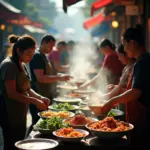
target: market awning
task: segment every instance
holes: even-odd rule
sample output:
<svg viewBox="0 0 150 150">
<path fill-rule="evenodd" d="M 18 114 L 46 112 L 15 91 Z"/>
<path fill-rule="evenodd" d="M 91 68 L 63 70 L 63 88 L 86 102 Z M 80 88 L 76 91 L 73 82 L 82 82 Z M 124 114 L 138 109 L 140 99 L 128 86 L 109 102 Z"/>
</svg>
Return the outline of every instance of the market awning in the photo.
<svg viewBox="0 0 150 150">
<path fill-rule="evenodd" d="M 92 4 L 91 9 L 91 16 L 93 16 L 94 12 L 101 8 L 106 6 L 112 3 L 114 1 L 112 0 L 98 0 Z"/>
<path fill-rule="evenodd" d="M 81 0 L 63 0 L 63 9 L 66 14 L 67 12 L 67 7 L 72 5 L 80 1 L 83 1 Z"/>
<path fill-rule="evenodd" d="M 43 34 L 47 33 L 47 31 L 40 28 L 35 27 L 30 25 L 24 25 L 24 28 L 30 32 L 33 33 L 38 33 Z"/>
<path fill-rule="evenodd" d="M 90 30 L 92 37 L 99 37 L 109 33 L 111 30 L 111 21 L 105 21 L 103 22 L 99 25 L 95 26 L 97 27 L 92 28 L 91 32 Z"/>
<path fill-rule="evenodd" d="M 0 19 L 2 19 L 10 23 L 17 25 L 22 25 L 20 26 L 26 25 L 30 25 L 40 28 L 42 28 L 43 25 L 41 23 L 35 22 L 30 19 L 26 16 L 25 17 L 22 13 L 21 15 L 21 10 L 18 9 L 8 3 L 1 0 L 0 1 Z"/>
<path fill-rule="evenodd" d="M 111 17 L 105 17 L 103 13 L 99 13 L 98 15 L 91 18 L 85 21 L 83 26 L 84 26 L 85 29 L 89 29 L 103 22 L 103 21 L 107 21 L 111 20 Z"/>
<path fill-rule="evenodd" d="M 0 4 L 2 5 L 10 11 L 14 12 L 15 13 L 21 13 L 21 10 L 18 9 L 6 2 L 2 0 L 0 0 Z"/>
</svg>

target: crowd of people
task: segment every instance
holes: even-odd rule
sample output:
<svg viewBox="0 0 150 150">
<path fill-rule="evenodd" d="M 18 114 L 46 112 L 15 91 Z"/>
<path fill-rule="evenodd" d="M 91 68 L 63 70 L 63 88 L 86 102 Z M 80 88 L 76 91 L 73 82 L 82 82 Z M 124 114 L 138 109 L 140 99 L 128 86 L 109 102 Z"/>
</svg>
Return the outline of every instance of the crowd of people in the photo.
<svg viewBox="0 0 150 150">
<path fill-rule="evenodd" d="M 25 138 L 26 132 L 26 120 L 28 108 L 29 108 L 32 118 L 32 124 L 29 132 L 32 130 L 33 126 L 39 119 L 37 113 L 42 110 L 46 110 L 52 103 L 54 98 L 58 96 L 59 94 L 57 90 L 57 82 L 65 82 L 71 79 L 71 76 L 63 73 L 68 73 L 71 66 L 69 62 L 69 58 L 71 55 L 76 43 L 73 41 L 68 42 L 62 41 L 57 41 L 52 35 L 44 35 L 41 40 L 40 46 L 36 49 L 36 42 L 31 36 L 27 35 L 20 36 L 12 35 L 7 38 L 11 44 L 11 48 L 9 50 L 5 59 L 0 63 L 0 125 L 3 131 L 4 143 L 4 150 L 15 150 L 14 143 Z M 141 146 L 144 148 L 148 142 L 149 138 L 150 112 L 150 101 L 149 103 L 150 95 L 150 73 L 149 69 L 150 61 L 150 55 L 144 46 L 144 37 L 141 27 L 127 29 L 122 35 L 122 43 L 117 48 L 109 39 L 103 39 L 98 46 L 99 52 L 104 54 L 104 59 L 102 65 L 98 69 L 99 73 L 89 81 L 80 86 L 79 89 L 84 89 L 90 86 L 95 86 L 101 78 L 101 74 L 107 71 L 106 77 L 107 81 L 107 93 L 98 98 L 107 100 L 102 109 L 102 113 L 106 113 L 114 107 L 119 106 L 119 108 L 125 112 L 126 116 L 126 120 L 134 125 L 134 131 L 130 136 L 132 146 Z M 29 69 L 25 66 L 29 63 Z"/>
</svg>

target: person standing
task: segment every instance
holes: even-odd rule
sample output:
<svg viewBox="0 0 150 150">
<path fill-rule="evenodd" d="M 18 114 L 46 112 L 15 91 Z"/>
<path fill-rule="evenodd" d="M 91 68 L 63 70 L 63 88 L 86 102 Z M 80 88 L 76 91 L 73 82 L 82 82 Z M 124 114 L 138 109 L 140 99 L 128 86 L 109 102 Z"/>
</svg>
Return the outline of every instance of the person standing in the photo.
<svg viewBox="0 0 150 150">
<path fill-rule="evenodd" d="M 65 41 L 60 41 L 59 43 L 58 41 L 56 48 L 52 48 L 54 49 L 49 53 L 48 57 L 50 62 L 51 61 L 54 65 L 55 69 L 58 73 L 61 73 L 68 72 L 69 68 L 70 67 L 68 63 L 69 62 L 68 58 L 69 60 L 69 55 L 67 49 L 67 45 Z"/>
<path fill-rule="evenodd" d="M 14 145 L 16 141 L 22 140 L 25 138 L 26 130 L 26 121 L 28 106 L 28 104 L 31 104 L 36 105 L 37 108 L 41 110 L 46 110 L 49 104 L 50 100 L 47 98 L 43 97 L 35 92 L 34 92 L 30 86 L 30 79 L 29 74 L 25 65 L 25 63 L 31 62 L 30 61 L 35 51 L 35 44 L 36 46 L 35 40 L 31 37 L 27 35 L 23 35 L 25 36 L 18 37 L 14 36 L 14 44 L 12 48 L 12 56 L 7 58 L 3 60 L 0 66 L 0 120 L 0 124 L 2 128 L 4 140 L 4 150 L 16 150 L 15 146 Z"/>
<path fill-rule="evenodd" d="M 109 99 L 107 103 L 103 106 L 102 111 L 104 113 L 108 112 L 111 108 L 120 103 L 125 103 L 126 107 L 127 121 L 133 124 L 134 125 L 134 129 L 130 136 L 131 144 L 133 149 L 141 149 L 145 150 L 150 149 L 149 143 L 150 125 L 150 68 L 149 70 L 150 62 L 150 55 L 147 51 L 144 45 L 144 37 L 143 33 L 144 33 L 141 27 L 137 26 L 136 28 L 129 28 L 123 33 L 122 38 L 123 45 L 128 57 L 136 59 L 136 63 L 135 63 L 133 71 L 132 71 L 128 81 L 127 88 L 126 92 L 125 92 L 120 95 L 118 95 Z"/>
<path fill-rule="evenodd" d="M 102 64 L 101 68 L 98 74 L 87 83 L 84 84 L 80 86 L 80 89 L 86 88 L 86 87 L 97 84 L 97 81 L 100 79 L 104 80 L 103 78 L 105 78 L 105 81 L 104 82 L 108 84 L 106 86 L 110 84 L 118 84 L 122 71 L 124 67 L 124 66 L 119 59 L 117 54 L 115 50 L 116 48 L 114 44 L 110 41 L 107 39 L 103 39 L 100 44 L 99 47 L 100 52 L 101 52 L 105 55 L 104 60 Z"/>
<path fill-rule="evenodd" d="M 57 71 L 56 71 L 54 66 L 52 62 L 47 59 L 46 55 L 49 54 L 52 50 L 55 44 L 55 38 L 51 35 L 46 35 L 42 37 L 41 43 L 39 48 L 34 55 L 29 65 L 31 76 L 31 86 L 35 91 L 44 96 L 50 98 L 48 99 L 54 100 L 52 99 L 58 96 L 58 95 L 56 86 L 58 81 L 66 81 L 70 79 L 70 76 L 66 75 L 57 75 Z M 39 112 L 35 105 L 30 104 L 30 112 L 32 117 L 32 121 L 31 130 L 33 125 L 37 122 L 39 118 L 37 114 Z"/>
</svg>

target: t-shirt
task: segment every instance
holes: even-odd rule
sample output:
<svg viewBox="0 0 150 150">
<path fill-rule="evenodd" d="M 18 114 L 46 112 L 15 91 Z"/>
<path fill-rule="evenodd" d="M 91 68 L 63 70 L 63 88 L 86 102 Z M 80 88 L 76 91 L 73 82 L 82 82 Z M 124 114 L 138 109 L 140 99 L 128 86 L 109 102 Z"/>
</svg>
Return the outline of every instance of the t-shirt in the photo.
<svg viewBox="0 0 150 150">
<path fill-rule="evenodd" d="M 50 52 L 48 58 L 50 59 L 48 60 L 52 60 L 50 61 L 54 63 L 56 62 L 60 62 L 60 52 L 58 50 L 54 49 L 53 48 L 52 52 Z"/>
<path fill-rule="evenodd" d="M 0 85 L 1 85 L 0 87 L 1 91 L 5 91 L 5 85 L 1 82 L 5 82 L 7 80 L 16 80 L 16 88 L 17 92 L 20 92 L 20 88 L 23 88 L 21 87 L 20 86 L 20 81 L 19 79 L 20 71 L 17 66 L 12 60 L 9 56 L 8 58 L 4 59 L 1 64 L 0 67 L 0 81 L 1 81 Z M 26 64 L 22 64 L 24 65 L 25 73 L 26 77 L 30 80 L 29 74 L 25 65 Z"/>
<path fill-rule="evenodd" d="M 137 61 L 134 67 L 132 79 L 132 88 L 136 88 L 140 90 L 141 92 L 142 90 L 142 94 L 140 98 L 139 99 L 140 102 L 145 106 L 150 108 L 150 54 L 147 52 L 145 53 L 141 56 L 140 57 Z"/>
<path fill-rule="evenodd" d="M 29 64 L 30 68 L 31 78 L 31 87 L 37 92 L 43 96 L 50 98 L 52 98 L 56 96 L 57 95 L 56 86 L 56 82 L 52 83 L 41 83 L 37 81 L 36 76 L 34 72 L 34 70 L 39 69 L 44 70 L 44 75 L 52 76 L 57 74 L 56 73 L 56 72 L 52 63 L 48 61 L 47 57 L 44 55 L 46 54 L 40 53 L 38 50 L 34 55 L 32 59 Z"/>
<path fill-rule="evenodd" d="M 44 57 L 47 57 L 43 54 L 42 53 L 41 55 L 39 51 L 36 51 L 32 59 L 29 64 L 31 77 L 31 85 L 34 90 L 35 88 L 35 83 L 37 80 L 35 75 L 34 70 L 39 69 L 45 70 L 44 71 L 45 74 L 46 70 L 46 65 L 43 59 L 43 58 Z M 43 57 L 42 58 L 42 55 L 44 56 Z"/>
<path fill-rule="evenodd" d="M 116 52 L 112 52 L 112 53 L 106 56 L 105 56 L 102 66 L 102 68 L 108 69 L 111 73 L 111 77 L 109 78 L 114 77 L 116 77 L 116 81 L 114 82 L 117 82 L 112 84 L 117 84 L 122 73 L 122 71 L 124 67 L 124 66 L 118 58 L 118 56 Z"/>
<path fill-rule="evenodd" d="M 62 51 L 60 54 L 60 64 L 63 65 L 67 65 L 68 63 L 69 55 L 68 51 Z"/>
<path fill-rule="evenodd" d="M 119 84 L 120 85 L 125 88 L 127 87 L 127 85 L 130 73 L 132 72 L 134 65 L 134 63 L 132 63 L 130 64 L 125 66 L 122 72 L 122 73 Z"/>
</svg>

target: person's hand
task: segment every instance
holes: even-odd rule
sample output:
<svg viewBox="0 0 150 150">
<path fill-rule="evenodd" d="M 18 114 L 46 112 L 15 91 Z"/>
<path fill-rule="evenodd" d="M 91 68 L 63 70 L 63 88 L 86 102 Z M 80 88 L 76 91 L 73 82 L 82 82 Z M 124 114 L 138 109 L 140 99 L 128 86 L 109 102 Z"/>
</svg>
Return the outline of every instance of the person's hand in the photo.
<svg viewBox="0 0 150 150">
<path fill-rule="evenodd" d="M 69 75 L 64 75 L 60 77 L 60 80 L 63 81 L 67 81 L 71 79 L 72 77 Z"/>
<path fill-rule="evenodd" d="M 49 98 L 43 97 L 41 97 L 41 100 L 45 103 L 47 107 L 49 106 L 51 102 Z"/>
<path fill-rule="evenodd" d="M 114 89 L 115 87 L 115 85 L 111 84 L 110 83 L 107 87 L 107 90 L 110 91 Z"/>
<path fill-rule="evenodd" d="M 107 114 L 114 106 L 113 101 L 111 100 L 107 102 L 106 102 L 102 108 L 101 111 L 103 114 Z"/>
<path fill-rule="evenodd" d="M 43 102 L 45 101 L 39 100 L 37 100 L 35 106 L 36 104 L 36 107 L 40 110 L 47 110 L 47 105 Z"/>
</svg>

